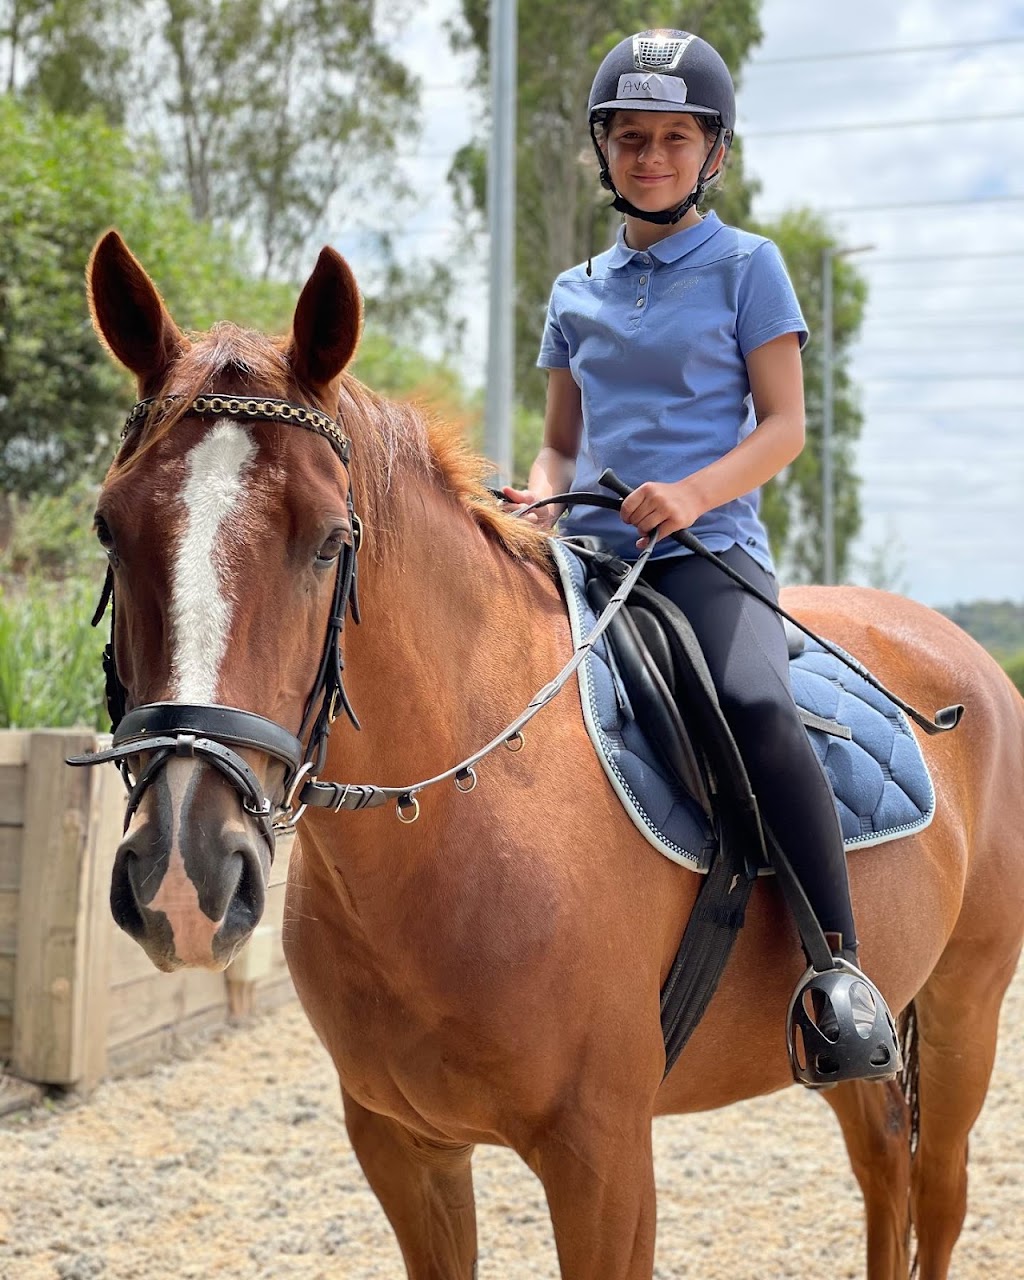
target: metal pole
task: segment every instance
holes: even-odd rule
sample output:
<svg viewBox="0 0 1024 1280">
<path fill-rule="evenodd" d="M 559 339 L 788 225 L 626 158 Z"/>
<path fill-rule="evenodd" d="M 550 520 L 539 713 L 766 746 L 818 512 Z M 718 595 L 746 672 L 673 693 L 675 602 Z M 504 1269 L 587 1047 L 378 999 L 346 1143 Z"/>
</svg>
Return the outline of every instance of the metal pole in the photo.
<svg viewBox="0 0 1024 1280">
<path fill-rule="evenodd" d="M 834 401 L 833 370 L 833 265 L 834 251 L 832 246 L 825 246 L 822 251 L 822 434 L 821 450 L 823 583 L 830 585 L 835 582 L 834 486 L 832 448 Z"/>
<path fill-rule="evenodd" d="M 511 479 L 515 279 L 515 171 L 517 24 L 516 0 L 491 0 L 489 43 L 492 134 L 487 177 L 487 205 L 490 239 L 488 355 L 484 452 L 495 463 L 502 482 Z"/>
</svg>

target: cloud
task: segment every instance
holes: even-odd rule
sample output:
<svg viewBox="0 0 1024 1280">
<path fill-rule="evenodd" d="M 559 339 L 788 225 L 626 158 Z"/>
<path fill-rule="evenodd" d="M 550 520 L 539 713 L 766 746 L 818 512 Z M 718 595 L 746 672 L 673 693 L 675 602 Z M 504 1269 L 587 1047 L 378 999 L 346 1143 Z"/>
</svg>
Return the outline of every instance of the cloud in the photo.
<svg viewBox="0 0 1024 1280">
<path fill-rule="evenodd" d="M 909 593 L 933 605 L 986 596 L 1024 599 L 1024 561 L 1014 534 L 1024 500 L 1024 203 L 981 203 L 980 198 L 1024 192 L 1024 100 L 1019 73 L 1022 44 L 975 42 L 1024 34 L 1020 11 L 1007 1 L 965 6 L 945 0 L 917 0 L 895 6 L 870 0 L 858 6 L 856 35 L 842 6 L 808 6 L 795 0 L 765 0 L 761 15 L 766 38 L 741 85 L 739 130 L 749 129 L 745 161 L 762 182 L 759 214 L 802 203 L 821 208 L 859 206 L 857 211 L 830 216 L 840 242 L 876 246 L 854 259 L 871 286 L 871 298 L 851 369 L 863 393 L 865 424 L 858 454 L 864 514 L 858 557 L 895 536 L 901 547 Z M 955 43 L 960 38 L 963 49 L 871 58 L 774 63 L 801 54 Z M 817 126 L 889 122 L 885 129 L 815 132 Z M 798 138 L 755 136 L 802 122 L 809 132 Z M 880 206 L 944 200 L 959 203 L 889 209 Z M 901 127 L 899 122 L 938 119 L 953 122 Z"/>
</svg>

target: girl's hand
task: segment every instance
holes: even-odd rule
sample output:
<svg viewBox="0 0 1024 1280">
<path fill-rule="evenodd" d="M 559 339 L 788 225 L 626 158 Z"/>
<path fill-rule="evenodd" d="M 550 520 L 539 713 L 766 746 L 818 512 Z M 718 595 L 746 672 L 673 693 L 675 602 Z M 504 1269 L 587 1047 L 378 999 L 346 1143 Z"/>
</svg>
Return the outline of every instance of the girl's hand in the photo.
<svg viewBox="0 0 1024 1280">
<path fill-rule="evenodd" d="M 502 490 L 506 503 L 512 506 L 511 515 L 538 500 L 541 496 L 529 490 L 517 490 L 509 486 L 503 486 Z M 542 528 L 552 528 L 560 513 L 560 508 L 555 505 L 530 512 L 522 518 Z"/>
<path fill-rule="evenodd" d="M 657 528 L 660 539 L 680 530 L 688 528 L 706 511 L 687 479 L 673 483 L 647 482 L 637 487 L 623 502 L 620 514 L 625 522 L 636 526 L 642 535 L 635 543 L 640 551 L 647 547 L 650 533 Z"/>
</svg>

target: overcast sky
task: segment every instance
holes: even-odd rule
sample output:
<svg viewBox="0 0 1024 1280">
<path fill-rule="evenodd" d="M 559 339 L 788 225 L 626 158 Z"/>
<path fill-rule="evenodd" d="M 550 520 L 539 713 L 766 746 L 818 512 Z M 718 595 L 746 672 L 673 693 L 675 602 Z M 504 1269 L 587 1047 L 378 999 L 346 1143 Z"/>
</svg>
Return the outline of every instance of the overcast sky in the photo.
<svg viewBox="0 0 1024 1280">
<path fill-rule="evenodd" d="M 859 454 L 864 525 L 856 553 L 862 562 L 891 540 L 899 567 L 899 589 L 934 606 L 982 598 L 1024 600 L 1021 527 L 1024 508 L 1024 5 L 1006 0 L 867 0 L 855 7 L 791 0 L 766 0 L 762 7 L 763 43 L 743 74 L 737 130 L 746 137 L 746 167 L 763 185 L 754 212 L 766 217 L 798 203 L 828 210 L 838 239 L 848 247 L 873 246 L 855 257 L 871 284 L 871 300 L 854 364 L 866 416 Z M 451 0 L 430 0 L 402 41 L 407 59 L 423 79 L 426 126 L 418 157 L 406 165 L 424 195 L 420 211 L 402 226 L 403 255 L 465 257 L 444 184 L 448 156 L 469 136 L 475 106 L 467 93 L 468 63 L 449 54 L 441 28 Z M 471 333 L 464 360 L 467 377 L 481 382 L 486 332 L 485 263 L 463 262 L 462 295 Z M 861 58 L 826 55 L 959 43 L 959 48 Z M 359 271 L 362 244 L 339 232 L 337 241 Z M 871 124 L 881 129 L 828 129 Z"/>
</svg>

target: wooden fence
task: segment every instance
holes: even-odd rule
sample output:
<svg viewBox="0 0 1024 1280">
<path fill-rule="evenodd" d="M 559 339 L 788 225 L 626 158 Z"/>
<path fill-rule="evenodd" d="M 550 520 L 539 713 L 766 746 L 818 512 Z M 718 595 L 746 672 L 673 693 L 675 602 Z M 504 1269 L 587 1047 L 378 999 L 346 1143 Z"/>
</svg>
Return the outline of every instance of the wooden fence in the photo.
<svg viewBox="0 0 1024 1280">
<path fill-rule="evenodd" d="M 104 746 L 107 741 L 87 731 L 0 731 L 0 1062 L 9 1061 L 11 1073 L 26 1080 L 90 1090 L 103 1076 L 121 1074 L 164 1057 L 183 1034 L 225 1023 L 233 1017 L 295 997 L 280 946 L 290 841 L 279 842 L 264 917 L 246 948 L 223 974 L 190 969 L 169 975 L 157 972 L 139 946 L 114 925 L 108 901 L 113 857 L 121 837 L 125 790 L 113 766 L 74 770 L 64 764 L 65 757 Z"/>
</svg>

